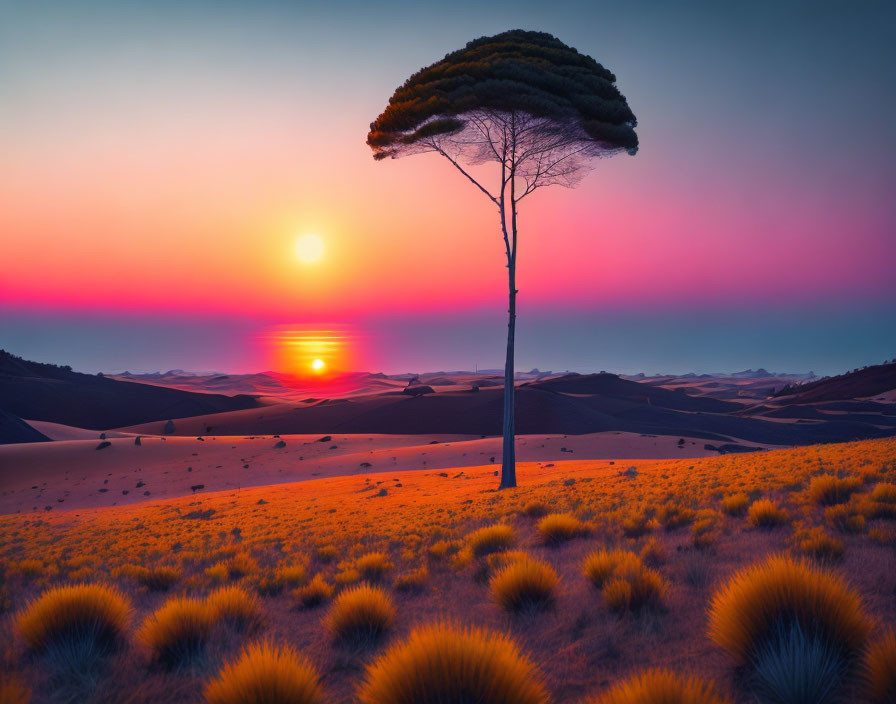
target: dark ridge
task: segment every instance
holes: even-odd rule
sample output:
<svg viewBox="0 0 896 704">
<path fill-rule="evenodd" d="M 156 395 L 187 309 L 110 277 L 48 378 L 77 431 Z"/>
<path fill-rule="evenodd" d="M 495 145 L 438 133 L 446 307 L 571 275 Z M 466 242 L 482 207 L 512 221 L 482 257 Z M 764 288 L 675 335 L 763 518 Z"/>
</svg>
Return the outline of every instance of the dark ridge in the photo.
<svg viewBox="0 0 896 704">
<path fill-rule="evenodd" d="M 76 372 L 69 367 L 28 361 L 0 349 L 0 408 L 21 418 L 53 422 L 89 429 L 99 430 L 160 420 L 189 417 L 257 407 L 256 397 L 246 395 L 231 396 L 191 392 L 147 384 L 112 379 L 107 377 Z"/>
</svg>

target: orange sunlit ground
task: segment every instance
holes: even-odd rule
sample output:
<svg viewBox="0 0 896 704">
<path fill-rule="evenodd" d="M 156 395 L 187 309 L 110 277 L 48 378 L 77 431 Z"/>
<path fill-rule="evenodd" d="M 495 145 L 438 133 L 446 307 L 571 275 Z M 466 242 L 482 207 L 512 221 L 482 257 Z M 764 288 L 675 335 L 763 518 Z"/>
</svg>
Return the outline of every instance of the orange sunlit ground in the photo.
<svg viewBox="0 0 896 704">
<path fill-rule="evenodd" d="M 353 701 L 364 664 L 376 659 L 380 645 L 347 651 L 327 626 L 331 600 L 363 580 L 380 586 L 396 612 L 381 640 L 398 644 L 414 626 L 451 614 L 454 621 L 507 632 L 535 662 L 545 687 L 559 701 L 578 701 L 601 681 L 650 666 L 669 666 L 713 681 L 721 692 L 737 691 L 733 657 L 708 636 L 707 608 L 735 572 L 772 554 L 790 555 L 824 574 L 847 575 L 872 642 L 896 616 L 890 593 L 896 573 L 896 440 L 880 440 L 703 459 L 644 461 L 573 461 L 521 464 L 519 489 L 494 492 L 493 466 L 371 474 L 208 494 L 125 507 L 0 517 L 7 608 L 20 609 L 28 599 L 60 583 L 92 582 L 116 585 L 134 607 L 123 634 L 129 664 L 116 660 L 122 676 L 135 679 L 144 693 L 179 692 L 190 702 L 216 667 L 175 670 L 141 667 L 153 657 L 154 640 L 137 628 L 158 608 L 182 594 L 202 598 L 224 585 L 238 589 L 227 597 L 249 620 L 219 622 L 222 634 L 205 646 L 212 663 L 235 656 L 240 643 L 266 638 L 287 639 L 312 661 L 330 701 Z M 560 576 L 551 590 L 552 607 L 520 616 L 506 610 L 495 581 L 503 566 L 524 557 Z M 601 548 L 622 549 L 655 584 L 649 607 L 620 600 L 612 589 L 594 587 L 595 556 L 582 571 L 585 558 Z M 103 682 L 99 694 L 116 692 L 116 677 Z M 41 667 L 39 661 L 28 661 L 23 671 Z M 41 693 L 41 677 L 28 675 Z"/>
</svg>

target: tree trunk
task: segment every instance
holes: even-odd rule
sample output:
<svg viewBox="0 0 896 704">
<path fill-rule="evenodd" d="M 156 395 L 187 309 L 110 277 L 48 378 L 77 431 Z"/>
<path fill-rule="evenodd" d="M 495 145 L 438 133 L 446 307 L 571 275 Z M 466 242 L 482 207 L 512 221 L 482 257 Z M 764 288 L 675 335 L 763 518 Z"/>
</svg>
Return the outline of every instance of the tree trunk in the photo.
<svg viewBox="0 0 896 704">
<path fill-rule="evenodd" d="M 503 437 L 503 450 L 500 489 L 516 487 L 515 456 L 515 399 L 514 376 L 514 352 L 516 309 L 515 266 L 515 257 L 511 257 L 508 263 L 509 291 L 508 324 L 508 331 L 504 380 Z"/>
</svg>

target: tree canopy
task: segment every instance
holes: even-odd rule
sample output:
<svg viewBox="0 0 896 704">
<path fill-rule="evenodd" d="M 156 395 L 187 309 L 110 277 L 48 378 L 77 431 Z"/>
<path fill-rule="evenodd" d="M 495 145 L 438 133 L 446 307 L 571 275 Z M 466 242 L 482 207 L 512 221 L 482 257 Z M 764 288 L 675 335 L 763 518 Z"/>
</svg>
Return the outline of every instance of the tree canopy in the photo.
<svg viewBox="0 0 896 704">
<path fill-rule="evenodd" d="M 481 132 L 481 116 L 523 116 L 538 123 L 542 132 L 548 124 L 568 143 L 575 141 L 591 156 L 602 156 L 624 151 L 634 155 L 637 151 L 636 119 L 625 98 L 616 87 L 614 74 L 593 59 L 568 46 L 548 33 L 520 30 L 512 30 L 489 37 L 479 38 L 411 76 L 392 96 L 386 109 L 371 125 L 367 141 L 377 159 L 438 149 L 438 139 L 460 135 L 475 121 Z"/>
</svg>

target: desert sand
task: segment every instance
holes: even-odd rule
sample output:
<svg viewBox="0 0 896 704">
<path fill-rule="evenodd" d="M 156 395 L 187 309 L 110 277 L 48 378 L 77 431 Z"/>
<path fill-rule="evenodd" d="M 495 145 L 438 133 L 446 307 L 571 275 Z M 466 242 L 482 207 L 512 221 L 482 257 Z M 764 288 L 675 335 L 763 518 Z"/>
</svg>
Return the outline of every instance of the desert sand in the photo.
<svg viewBox="0 0 896 704">
<path fill-rule="evenodd" d="M 135 444 L 136 435 L 107 432 L 108 446 L 101 449 L 98 432 L 39 422 L 36 427 L 58 441 L 0 446 L 0 513 L 78 509 L 121 505 L 206 492 L 358 474 L 428 469 L 439 470 L 488 465 L 497 471 L 501 458 L 501 438 L 449 435 L 416 436 L 386 435 L 316 435 L 179 437 L 141 436 L 140 445 Z M 612 464 L 614 460 L 704 457 L 718 454 L 704 448 L 704 440 L 685 437 L 683 446 L 676 437 L 609 432 L 576 436 L 550 435 L 519 436 L 517 440 L 518 461 L 549 465 L 561 458 Z"/>
</svg>

